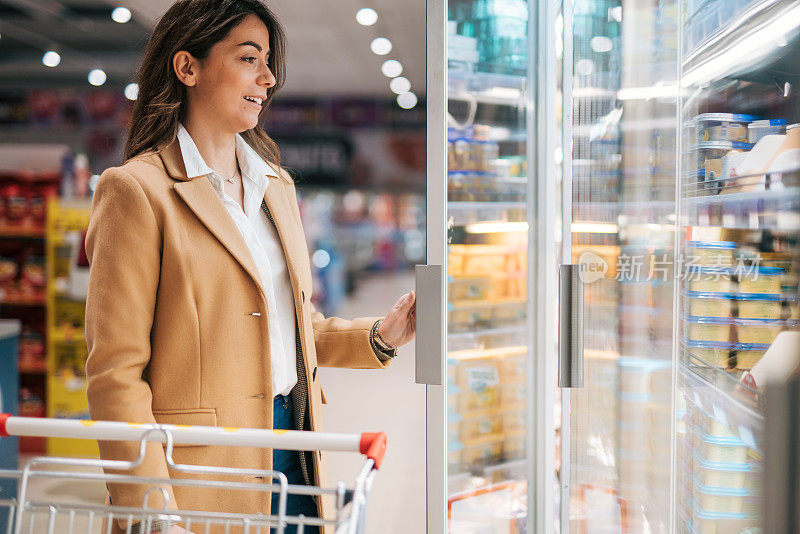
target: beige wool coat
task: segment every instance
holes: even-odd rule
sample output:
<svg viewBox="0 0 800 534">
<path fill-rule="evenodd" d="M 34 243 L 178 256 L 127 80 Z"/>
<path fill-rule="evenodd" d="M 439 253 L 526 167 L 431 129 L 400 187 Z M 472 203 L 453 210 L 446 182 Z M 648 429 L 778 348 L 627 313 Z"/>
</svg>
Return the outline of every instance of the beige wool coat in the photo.
<svg viewBox="0 0 800 534">
<path fill-rule="evenodd" d="M 177 139 L 159 150 L 147 152 L 103 173 L 95 190 L 86 247 L 91 269 L 86 311 L 88 401 L 91 417 L 96 420 L 231 427 L 273 428 L 273 400 L 266 297 L 256 266 L 244 240 L 206 176 L 188 180 Z M 305 377 L 292 393 L 297 417 L 306 429 L 320 431 L 322 394 L 316 367 L 383 368 L 389 363 L 378 358 L 370 345 L 370 330 L 378 317 L 354 319 L 327 318 L 315 311 L 309 257 L 293 184 L 282 168 L 286 181 L 272 177 L 264 195 L 284 251 L 294 297 L 298 332 L 298 377 Z M 269 493 L 198 489 L 170 484 L 165 486 L 172 508 L 252 514 L 270 513 Z M 175 446 L 175 463 L 265 469 L 272 467 L 271 450 L 237 447 Z M 169 469 L 162 444 L 149 444 L 144 462 L 132 472 L 138 476 L 171 478 L 187 476 Z M 141 507 L 147 486 L 110 484 L 110 499 L 114 506 Z M 138 453 L 138 443 L 100 442 L 100 454 L 103 459 L 134 459 Z M 326 485 L 326 454 L 307 454 L 307 474 L 316 485 Z M 329 518 L 331 502 L 318 503 L 321 512 Z M 157 492 L 150 492 L 150 505 L 159 506 L 161 499 Z M 225 479 L 261 482 L 250 476 Z M 114 527 L 116 533 L 128 523 L 121 519 Z"/>
</svg>

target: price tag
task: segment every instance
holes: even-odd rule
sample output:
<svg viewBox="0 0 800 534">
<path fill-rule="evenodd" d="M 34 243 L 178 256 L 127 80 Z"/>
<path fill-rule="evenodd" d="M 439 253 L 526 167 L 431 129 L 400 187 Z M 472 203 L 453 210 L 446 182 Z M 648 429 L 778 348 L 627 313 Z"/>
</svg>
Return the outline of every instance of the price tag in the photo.
<svg viewBox="0 0 800 534">
<path fill-rule="evenodd" d="M 738 429 L 741 440 L 751 449 L 756 449 L 756 443 L 753 435 L 750 429 L 747 427 L 740 425 Z"/>
<path fill-rule="evenodd" d="M 723 409 L 716 405 L 714 405 L 713 408 L 714 416 L 717 422 L 718 422 L 727 428 L 729 427 L 727 415 Z"/>
</svg>

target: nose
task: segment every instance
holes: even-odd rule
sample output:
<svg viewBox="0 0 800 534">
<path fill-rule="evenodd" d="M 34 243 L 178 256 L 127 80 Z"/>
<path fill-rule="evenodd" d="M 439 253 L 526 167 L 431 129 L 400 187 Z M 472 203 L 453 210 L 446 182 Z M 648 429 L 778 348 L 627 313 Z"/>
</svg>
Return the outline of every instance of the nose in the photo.
<svg viewBox="0 0 800 534">
<path fill-rule="evenodd" d="M 264 85 L 268 88 L 273 87 L 276 83 L 276 79 L 268 65 L 265 64 L 263 69 L 259 76 L 258 81 L 259 85 Z"/>
</svg>

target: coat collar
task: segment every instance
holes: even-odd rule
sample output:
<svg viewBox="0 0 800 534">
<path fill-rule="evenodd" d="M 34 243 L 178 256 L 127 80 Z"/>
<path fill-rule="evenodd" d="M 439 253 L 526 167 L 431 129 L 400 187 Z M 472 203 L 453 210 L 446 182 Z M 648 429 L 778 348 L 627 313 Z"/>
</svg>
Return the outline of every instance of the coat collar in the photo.
<svg viewBox="0 0 800 534">
<path fill-rule="evenodd" d="M 191 178 L 187 174 L 178 138 L 159 150 L 159 155 L 168 174 L 177 181 L 174 185 L 174 190 L 207 228 L 242 266 L 258 287 L 264 298 L 266 298 L 258 270 L 245 241 L 209 180 L 202 176 Z M 294 241 L 290 234 L 292 226 L 295 222 L 285 185 L 282 179 L 270 179 L 271 184 L 266 189 L 264 199 L 271 214 L 285 254 L 288 269 L 293 286 L 297 288 L 298 264 L 294 255 L 299 253 L 293 245 Z"/>
</svg>

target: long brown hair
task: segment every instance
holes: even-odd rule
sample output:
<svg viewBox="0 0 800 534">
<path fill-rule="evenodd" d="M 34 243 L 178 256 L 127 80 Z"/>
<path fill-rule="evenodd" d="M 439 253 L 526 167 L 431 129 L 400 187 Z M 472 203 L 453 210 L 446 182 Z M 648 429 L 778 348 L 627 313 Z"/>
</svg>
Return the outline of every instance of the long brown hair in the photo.
<svg viewBox="0 0 800 534">
<path fill-rule="evenodd" d="M 132 115 L 129 134 L 123 156 L 127 160 L 149 150 L 157 150 L 175 139 L 180 121 L 185 117 L 187 89 L 174 73 L 171 60 L 178 51 L 186 51 L 196 58 L 205 59 L 215 44 L 227 37 L 231 30 L 249 15 L 255 15 L 266 25 L 269 35 L 270 54 L 268 64 L 276 80 L 275 85 L 267 89 L 267 96 L 260 115 L 262 119 L 273 96 L 285 83 L 285 32 L 270 9 L 259 0 L 179 0 L 172 5 L 159 21 L 148 42 L 137 77 L 139 91 Z M 280 167 L 280 155 L 278 146 L 259 125 L 240 134 L 266 161 Z"/>
</svg>

